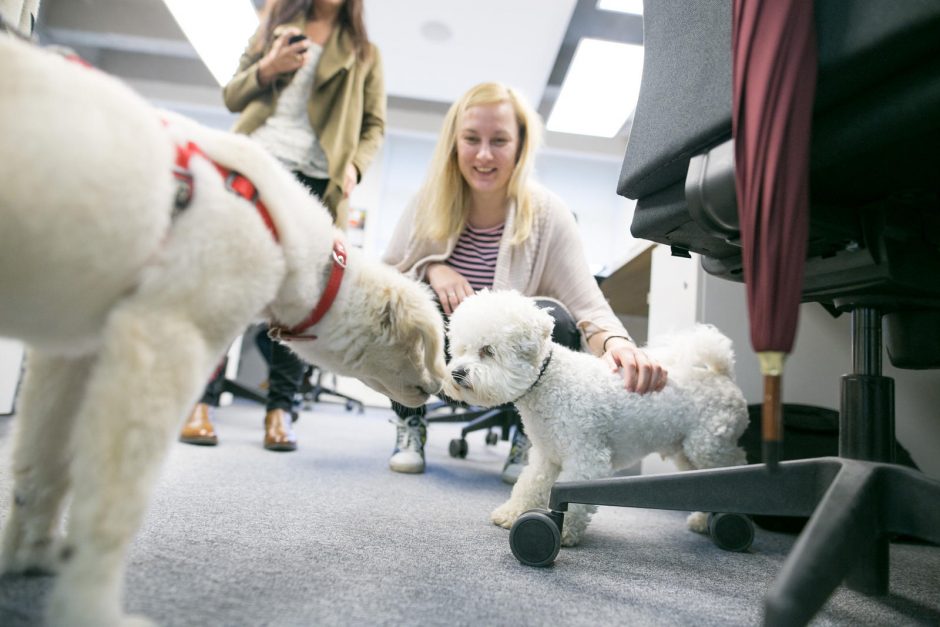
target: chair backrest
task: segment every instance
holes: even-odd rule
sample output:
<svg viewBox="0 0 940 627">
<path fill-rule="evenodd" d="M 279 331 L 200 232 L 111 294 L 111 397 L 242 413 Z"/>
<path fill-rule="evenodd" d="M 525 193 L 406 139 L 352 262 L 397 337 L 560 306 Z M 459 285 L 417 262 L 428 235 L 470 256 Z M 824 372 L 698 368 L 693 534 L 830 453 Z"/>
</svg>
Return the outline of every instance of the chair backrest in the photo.
<svg viewBox="0 0 940 627">
<path fill-rule="evenodd" d="M 879 0 L 815 0 L 819 68 L 811 157 L 811 206 L 809 251 L 804 277 L 803 300 L 820 302 L 839 309 L 862 303 L 874 304 L 891 316 L 895 312 L 917 312 L 918 325 L 940 325 L 940 159 L 940 2 L 883 2 Z M 617 192 L 638 202 L 631 229 L 634 236 L 702 254 L 703 268 L 714 275 L 742 280 L 737 227 L 731 143 L 731 0 L 650 0 L 644 6 L 644 71 L 640 93 Z M 940 341 L 936 358 L 919 358 L 917 346 L 896 350 L 914 367 L 940 366 Z M 911 325 L 909 314 L 895 325 Z"/>
</svg>

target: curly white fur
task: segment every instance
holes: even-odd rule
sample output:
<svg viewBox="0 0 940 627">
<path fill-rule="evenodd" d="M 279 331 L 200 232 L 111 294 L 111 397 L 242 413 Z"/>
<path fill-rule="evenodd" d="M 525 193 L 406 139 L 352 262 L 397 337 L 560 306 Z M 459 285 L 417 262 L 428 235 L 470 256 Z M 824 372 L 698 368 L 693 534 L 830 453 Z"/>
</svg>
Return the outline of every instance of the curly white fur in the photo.
<svg viewBox="0 0 940 627">
<path fill-rule="evenodd" d="M 588 354 L 575 352 L 551 342 L 553 318 L 517 292 L 483 292 L 466 299 L 450 319 L 448 331 L 452 356 L 443 388 L 448 395 L 475 405 L 494 406 L 514 401 L 532 444 L 529 461 L 515 485 L 508 501 L 491 513 L 493 523 L 508 528 L 526 510 L 547 507 L 554 482 L 604 478 L 654 452 L 673 459 L 681 469 L 710 468 L 744 464 L 746 455 L 736 443 L 749 422 L 746 401 L 732 378 L 733 356 L 731 341 L 712 326 L 700 325 L 689 332 L 659 339 L 644 349 L 668 369 L 669 379 L 663 391 L 641 395 L 624 390 L 622 376 L 611 372 L 603 361 Z M 595 506 L 571 505 L 565 515 L 562 544 L 569 547 L 580 542 Z M 694 531 L 705 532 L 705 515 L 694 512 L 688 523 Z"/>
<path fill-rule="evenodd" d="M 0 35 L 0 137 L 0 335 L 22 339 L 30 348 L 15 437 L 13 505 L 4 523 L 0 572 L 59 571 L 47 614 L 48 625 L 117 625 L 137 622 L 121 613 L 121 592 L 125 552 L 140 521 L 165 449 L 227 346 L 251 321 L 269 316 L 290 327 L 303 320 L 319 299 L 328 276 L 335 232 L 328 214 L 275 160 L 248 138 L 211 130 L 183 118 L 155 110 L 119 81 L 10 37 Z M 357 376 L 376 390 L 415 407 L 438 389 L 444 372 L 442 322 L 428 289 L 351 250 L 346 275 L 332 308 L 311 330 L 319 339 L 290 345 L 308 360 L 338 373 Z M 175 145 L 193 140 L 210 158 L 247 176 L 257 187 L 281 238 L 276 242 L 253 204 L 227 190 L 216 168 L 202 157 L 191 160 L 195 192 L 191 205 L 173 219 Z M 66 495 L 73 496 L 66 536 L 59 533 Z"/>
</svg>

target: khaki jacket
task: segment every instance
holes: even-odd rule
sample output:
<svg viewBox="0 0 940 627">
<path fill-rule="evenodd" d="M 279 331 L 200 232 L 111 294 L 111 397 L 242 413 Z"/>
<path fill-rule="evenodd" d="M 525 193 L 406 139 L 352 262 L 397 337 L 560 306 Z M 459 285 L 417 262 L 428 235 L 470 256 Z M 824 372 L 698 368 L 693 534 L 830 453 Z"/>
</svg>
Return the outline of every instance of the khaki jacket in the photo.
<svg viewBox="0 0 940 627">
<path fill-rule="evenodd" d="M 346 164 L 351 163 L 356 167 L 360 179 L 378 151 L 384 138 L 386 114 L 386 99 L 381 60 L 378 48 L 370 44 L 370 54 L 367 60 L 359 61 L 350 38 L 343 28 L 336 27 L 325 45 L 317 67 L 313 90 L 308 101 L 308 115 L 327 158 L 330 183 L 324 195 L 324 202 L 333 214 L 336 225 L 345 230 L 347 224 L 348 202 L 343 197 L 342 186 Z M 266 87 L 259 85 L 257 73 L 259 61 L 268 50 L 252 53 L 254 38 L 242 56 L 236 73 L 223 90 L 224 103 L 229 110 L 241 114 L 233 128 L 236 133 L 251 134 L 274 112 L 279 93 L 293 75 L 282 76 Z M 305 21 L 302 17 L 278 27 L 277 31 L 291 25 L 304 31 Z"/>
</svg>

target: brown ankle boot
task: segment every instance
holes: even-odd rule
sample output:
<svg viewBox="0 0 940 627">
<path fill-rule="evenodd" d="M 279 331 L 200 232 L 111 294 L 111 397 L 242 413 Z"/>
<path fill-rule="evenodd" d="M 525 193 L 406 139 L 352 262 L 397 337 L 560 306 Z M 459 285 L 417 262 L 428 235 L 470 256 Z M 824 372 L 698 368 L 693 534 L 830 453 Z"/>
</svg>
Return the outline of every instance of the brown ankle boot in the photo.
<svg viewBox="0 0 940 627">
<path fill-rule="evenodd" d="M 297 439 L 292 427 L 292 417 L 290 413 L 281 409 L 274 409 L 267 412 L 265 418 L 265 425 L 264 448 L 268 450 L 277 451 L 294 451 L 297 447 Z"/>
<path fill-rule="evenodd" d="M 217 445 L 218 441 L 211 418 L 211 409 L 209 405 L 204 403 L 197 403 L 183 426 L 179 436 L 179 441 L 185 443 L 209 446 L 213 446 Z"/>
</svg>

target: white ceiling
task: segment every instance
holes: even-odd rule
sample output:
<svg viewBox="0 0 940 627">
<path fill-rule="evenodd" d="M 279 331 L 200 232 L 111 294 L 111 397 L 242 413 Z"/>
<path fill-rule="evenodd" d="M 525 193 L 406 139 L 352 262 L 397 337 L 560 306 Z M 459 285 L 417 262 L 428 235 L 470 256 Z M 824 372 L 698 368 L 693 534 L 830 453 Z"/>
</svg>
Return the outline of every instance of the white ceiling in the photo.
<svg viewBox="0 0 940 627">
<path fill-rule="evenodd" d="M 383 57 L 389 101 L 389 130 L 436 133 L 445 108 L 469 87 L 481 81 L 499 80 L 517 87 L 547 119 L 577 42 L 583 35 L 633 43 L 642 43 L 642 18 L 596 10 L 596 0 L 364 0 L 368 36 L 379 46 Z M 121 77 L 153 101 L 223 127 L 231 123 L 231 116 L 222 107 L 220 89 L 176 24 L 162 0 L 41 0 L 37 32 L 42 42 L 70 46 L 101 69 Z M 612 140 L 550 134 L 546 142 L 559 148 L 622 155 L 625 139 L 623 132 Z M 219 28 L 224 28 L 224 16 L 219 19 Z"/>
<path fill-rule="evenodd" d="M 473 84 L 495 80 L 512 85 L 526 95 L 534 106 L 539 105 L 577 0 L 470 0 L 458 1 L 436 0 L 365 0 L 368 32 L 382 52 L 385 64 L 388 94 L 392 96 L 449 103 L 457 99 Z"/>
</svg>

